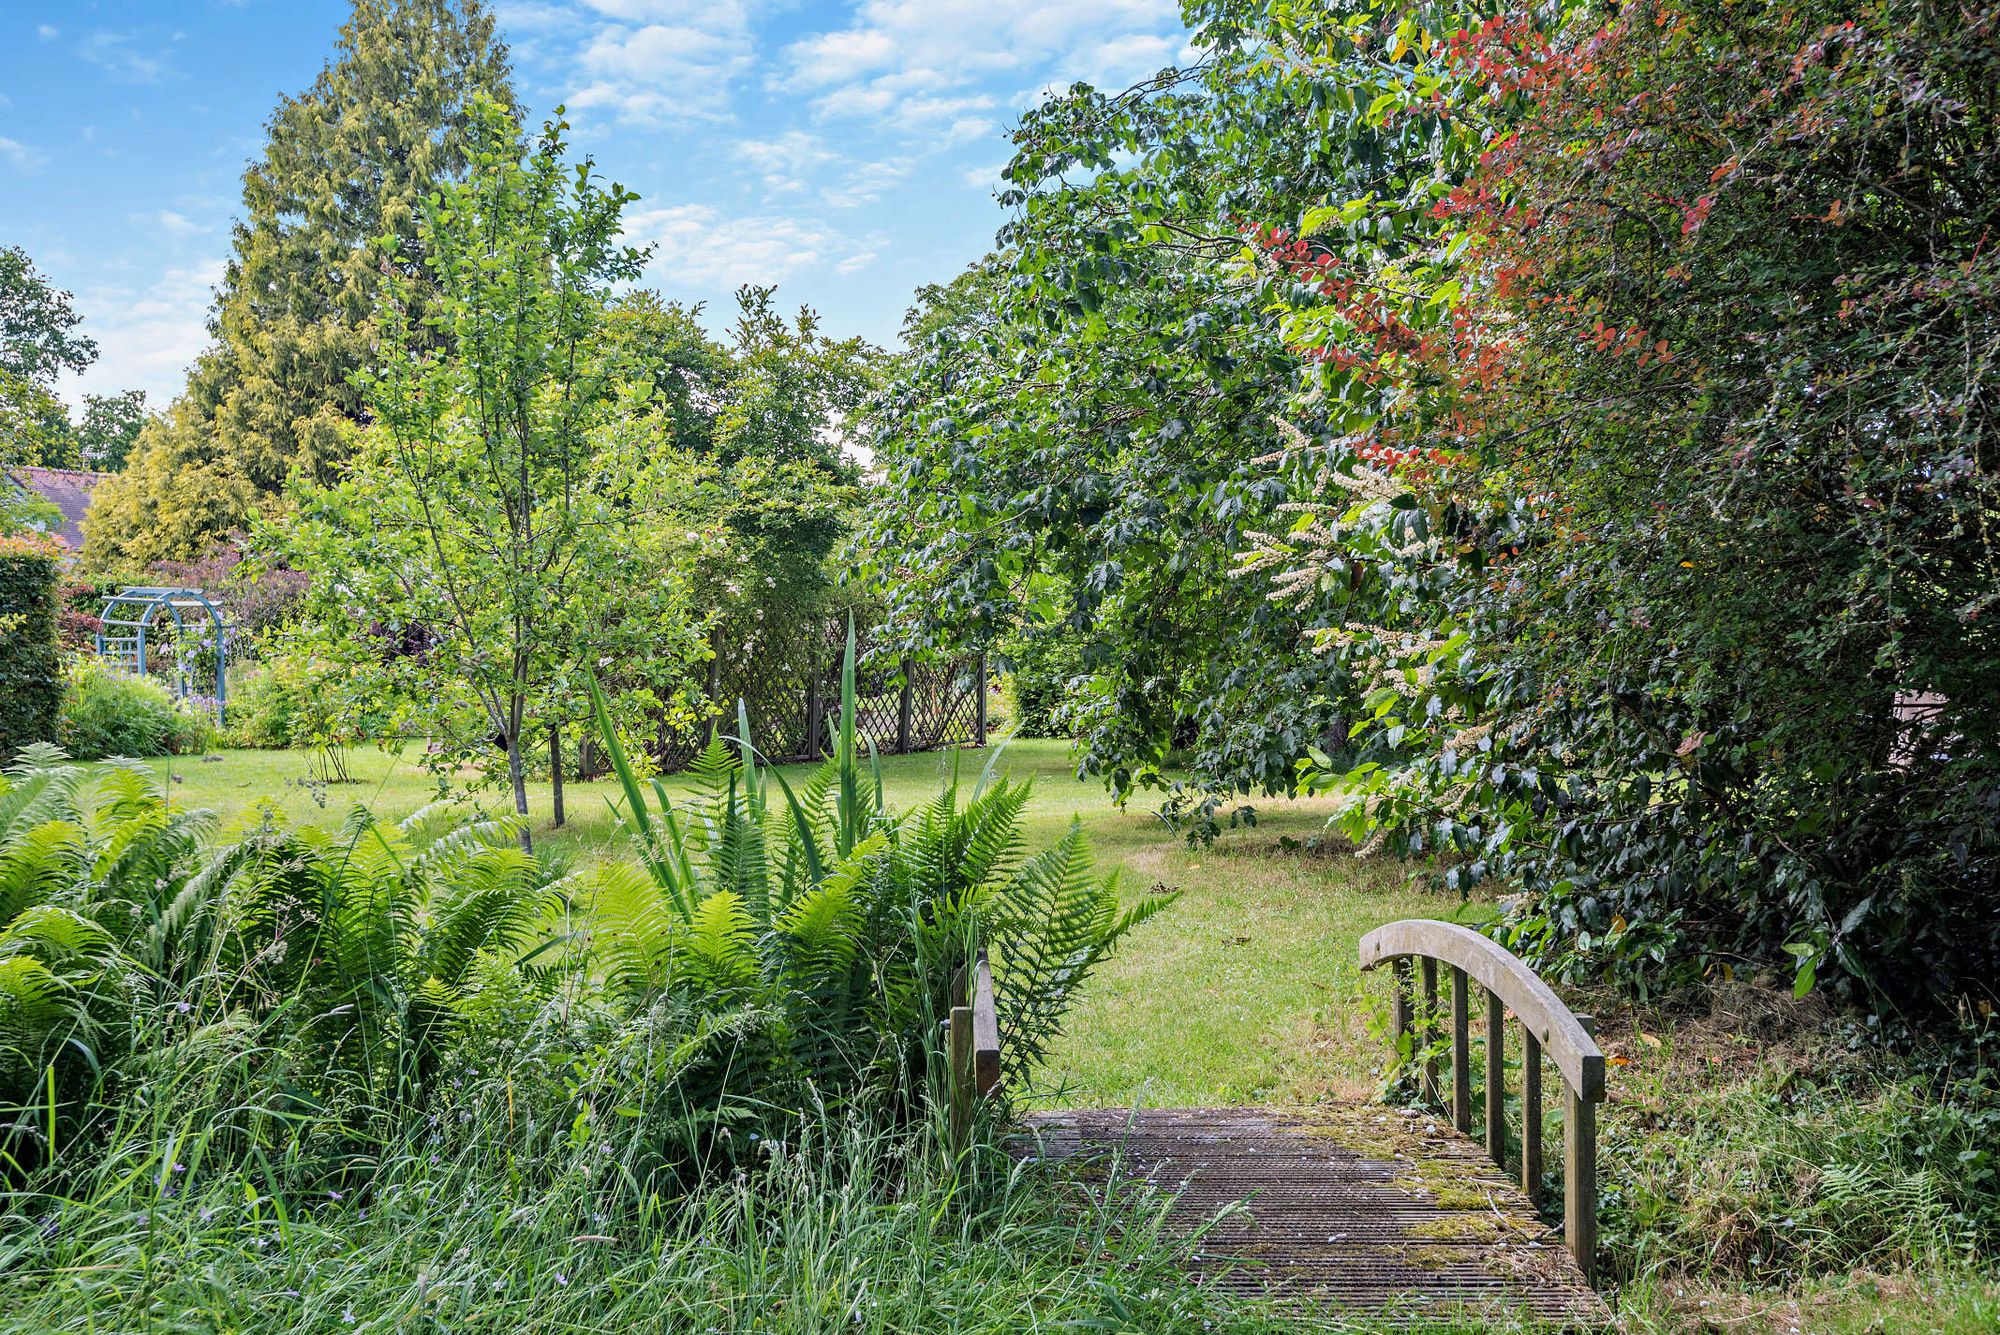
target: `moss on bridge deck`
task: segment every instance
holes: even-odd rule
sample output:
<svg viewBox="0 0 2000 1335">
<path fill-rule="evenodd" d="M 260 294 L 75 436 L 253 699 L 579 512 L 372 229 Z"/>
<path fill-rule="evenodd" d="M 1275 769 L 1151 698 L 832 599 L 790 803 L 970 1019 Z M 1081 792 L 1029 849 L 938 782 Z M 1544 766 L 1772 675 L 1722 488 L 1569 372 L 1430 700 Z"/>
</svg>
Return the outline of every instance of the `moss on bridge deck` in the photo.
<svg viewBox="0 0 2000 1335">
<path fill-rule="evenodd" d="M 1029 1117 L 1015 1150 L 1020 1156 L 1058 1163 L 1088 1187 L 1116 1178 L 1172 1195 L 1168 1226 L 1183 1237 L 1200 1235 L 1191 1266 L 1197 1280 L 1230 1290 L 1368 1315 L 1417 1321 L 1441 1318 L 1532 1319 L 1595 1329 L 1610 1319 L 1560 1240 L 1478 1146 L 1436 1119 L 1373 1105 L 1287 1110 L 1261 1108 L 1098 1110 L 1047 1113 Z"/>
</svg>

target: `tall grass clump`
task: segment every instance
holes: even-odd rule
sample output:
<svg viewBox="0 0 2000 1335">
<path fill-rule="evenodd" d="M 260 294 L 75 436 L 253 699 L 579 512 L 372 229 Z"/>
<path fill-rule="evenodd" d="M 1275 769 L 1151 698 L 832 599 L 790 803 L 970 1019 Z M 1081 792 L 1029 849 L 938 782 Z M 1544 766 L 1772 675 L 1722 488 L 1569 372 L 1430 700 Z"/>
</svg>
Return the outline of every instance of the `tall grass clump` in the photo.
<svg viewBox="0 0 2000 1335">
<path fill-rule="evenodd" d="M 2000 1073 L 1991 1065 L 1990 1036 L 1974 1031 L 1889 1046 L 1854 1023 L 1803 1006 L 1795 1016 L 1756 987 L 1740 985 L 1715 1005 L 1730 1029 L 1726 1039 L 1696 1021 L 1647 1036 L 1644 1063 L 1621 1068 L 1619 1105 L 1605 1121 L 1602 1150 L 1605 1238 L 1622 1279 L 1650 1285 L 1684 1280 L 1790 1289 L 1854 1273 L 1993 1274 L 2000 1251 Z"/>
<path fill-rule="evenodd" d="M 1034 1170 L 995 1162 L 975 1174 L 942 1163 L 913 1137 L 886 1134 L 848 1117 L 821 1124 L 754 1175 L 716 1178 L 675 1199 L 610 1203 L 588 1185 L 602 1177 L 595 1144 L 522 1169 L 507 1157 L 504 1107 L 451 1131 L 417 1131 L 389 1151 L 370 1190 L 338 1201 L 260 1192 L 254 1174 L 161 1155 L 186 1150 L 157 1144 L 95 1174 L 87 1199 L 37 1201 L 0 1236 L 0 1333 L 146 1329 L 330 1332 L 755 1331 L 774 1334 L 1140 1330 L 1171 1335 L 1298 1329 L 1294 1323 L 1231 1310 L 1213 1294 L 1178 1282 L 1186 1245 L 1162 1234 L 1164 1198 L 1145 1190 L 1098 1199 L 1056 1194 Z M 425 1148 L 432 1136 L 464 1152 Z"/>
</svg>

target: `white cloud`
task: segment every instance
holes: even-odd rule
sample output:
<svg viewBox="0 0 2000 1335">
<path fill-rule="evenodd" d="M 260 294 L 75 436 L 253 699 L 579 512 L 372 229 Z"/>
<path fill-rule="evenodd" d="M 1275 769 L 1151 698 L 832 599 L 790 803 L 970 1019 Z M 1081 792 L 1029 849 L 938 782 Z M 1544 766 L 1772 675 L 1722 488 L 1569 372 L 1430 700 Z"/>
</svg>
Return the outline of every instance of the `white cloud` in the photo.
<svg viewBox="0 0 2000 1335">
<path fill-rule="evenodd" d="M 1005 185 L 1001 175 L 1008 163 L 1001 162 L 967 169 L 962 174 L 962 180 L 970 187 L 991 193 L 997 191 Z"/>
<path fill-rule="evenodd" d="M 158 83 L 170 70 L 170 54 L 167 50 L 151 51 L 140 48 L 138 34 L 96 30 L 79 43 L 78 54 L 86 61 L 97 66 L 117 82 L 140 84 Z"/>
<path fill-rule="evenodd" d="M 747 17 L 740 3 L 686 4 L 665 0 L 586 0 L 590 8 L 609 17 L 639 24 L 614 23 L 594 29 L 575 62 L 583 83 L 567 100 L 578 109 L 607 108 L 625 123 L 657 126 L 727 118 L 734 83 L 751 67 L 752 45 Z"/>
<path fill-rule="evenodd" d="M 503 33 L 510 35 L 524 29 L 547 29 L 571 26 L 577 17 L 574 11 L 562 5 L 523 0 L 519 3 L 501 3 L 494 7 L 494 18 Z"/>
<path fill-rule="evenodd" d="M 651 23 L 686 23 L 700 20 L 721 11 L 728 11 L 740 27 L 744 16 L 741 4 L 730 0 L 721 0 L 717 3 L 706 3 L 702 0 L 582 0 L 588 9 L 620 21 Z"/>
<path fill-rule="evenodd" d="M 851 209 L 873 202 L 889 189 L 904 180 L 915 167 L 915 159 L 908 157 L 895 157 L 879 161 L 862 164 L 849 172 L 843 180 L 825 192 L 822 197 L 828 207 L 836 209 Z"/>
<path fill-rule="evenodd" d="M 760 174 L 766 189 L 783 192 L 795 192 L 805 188 L 807 179 L 829 165 L 840 161 L 840 155 L 832 151 L 816 136 L 800 130 L 789 130 L 773 138 L 744 140 L 735 145 L 737 154 Z"/>
<path fill-rule="evenodd" d="M 188 365 L 208 346 L 207 314 L 213 288 L 222 278 L 226 264 L 220 258 L 189 266 L 170 269 L 144 290 L 114 285 L 84 287 L 76 293 L 76 308 L 84 318 L 83 327 L 99 344 L 99 358 L 82 377 L 66 376 L 61 387 L 65 398 L 80 404 L 83 392 L 114 393 L 129 389 L 145 389 L 150 406 L 163 407 L 182 390 Z"/>
<path fill-rule="evenodd" d="M 1149 78 L 1164 68 L 1188 61 L 1194 55 L 1182 35 L 1132 32 L 1116 35 L 1073 52 L 1059 67 L 1065 82 L 1085 81 L 1110 89 L 1122 89 Z"/>
<path fill-rule="evenodd" d="M 209 230 L 175 211 L 162 209 L 154 217 L 151 222 L 162 232 L 170 236 L 178 238 L 194 235 Z"/>
<path fill-rule="evenodd" d="M 53 40 L 60 36 L 60 30 L 53 25 L 41 24 L 36 29 L 38 37 L 44 41 Z"/>
<path fill-rule="evenodd" d="M 804 38 L 786 49 L 786 72 L 772 81 L 779 87 L 809 93 L 820 115 L 882 117 L 908 132 L 966 139 L 992 131 L 993 97 L 965 90 L 999 77 L 1018 82 L 1051 71 L 1108 85 L 1123 79 L 1157 55 L 1177 50 L 1183 29 L 1173 0 L 1099 0 L 1087 5 L 1065 0 L 1031 0 L 999 5 L 989 0 L 863 0 L 852 23 L 843 29 Z"/>
<path fill-rule="evenodd" d="M 852 209 L 872 202 L 910 174 L 916 160 L 908 156 L 894 156 L 875 161 L 855 162 L 832 149 L 818 136 L 795 128 L 768 139 L 743 140 L 734 146 L 738 156 L 759 174 L 759 186 L 768 194 L 798 195 L 814 188 L 817 181 L 829 182 L 816 190 L 819 200 L 831 209 Z"/>
<path fill-rule="evenodd" d="M 866 263 L 872 257 L 867 248 L 819 219 L 787 215 L 727 216 L 709 205 L 689 204 L 640 211 L 626 218 L 626 235 L 632 242 L 655 246 L 649 278 L 710 291 L 730 290 L 743 283 L 771 284 L 810 269 Z"/>
<path fill-rule="evenodd" d="M 44 154 L 28 145 L 7 137 L 0 137 L 0 158 L 16 169 L 23 171 L 36 171 L 47 161 Z"/>
</svg>

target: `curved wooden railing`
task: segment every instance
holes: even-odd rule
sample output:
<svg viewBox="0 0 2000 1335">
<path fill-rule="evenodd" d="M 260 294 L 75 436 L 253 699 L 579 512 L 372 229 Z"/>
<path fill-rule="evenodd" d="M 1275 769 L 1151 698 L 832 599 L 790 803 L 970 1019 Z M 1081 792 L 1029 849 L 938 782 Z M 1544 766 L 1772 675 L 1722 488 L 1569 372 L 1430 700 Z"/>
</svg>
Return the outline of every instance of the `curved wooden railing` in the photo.
<svg viewBox="0 0 2000 1335">
<path fill-rule="evenodd" d="M 951 1135 L 955 1145 L 966 1145 L 972 1121 L 974 1100 L 994 1095 L 1000 1084 L 1000 1050 L 994 989 L 988 955 L 982 946 L 968 977 L 961 975 L 954 990 L 954 1002 L 945 1025 L 948 1057 Z"/>
<path fill-rule="evenodd" d="M 1402 920 L 1371 931 L 1359 943 L 1360 966 L 1365 972 L 1389 961 L 1395 974 L 1392 1014 L 1398 1051 L 1412 1029 L 1411 960 L 1418 962 L 1424 1000 L 1411 1050 L 1422 1057 L 1422 1095 L 1435 1106 L 1439 1101 L 1435 1032 L 1438 964 L 1451 967 L 1452 1109 L 1456 1129 L 1470 1136 L 1473 1126 L 1470 1072 L 1469 981 L 1478 981 L 1487 998 L 1483 1128 L 1487 1152 L 1504 1168 L 1505 1132 L 1504 1019 L 1510 1009 L 1523 1026 L 1521 1172 L 1523 1190 L 1536 1198 L 1543 1170 L 1541 1065 L 1545 1054 L 1564 1083 L 1565 1221 L 1567 1243 L 1586 1279 L 1594 1280 L 1596 1241 L 1596 1104 L 1605 1099 L 1605 1058 L 1594 1040 L 1591 1017 L 1573 1014 L 1547 985 L 1518 958 L 1488 938 L 1457 924 L 1431 920 Z"/>
</svg>

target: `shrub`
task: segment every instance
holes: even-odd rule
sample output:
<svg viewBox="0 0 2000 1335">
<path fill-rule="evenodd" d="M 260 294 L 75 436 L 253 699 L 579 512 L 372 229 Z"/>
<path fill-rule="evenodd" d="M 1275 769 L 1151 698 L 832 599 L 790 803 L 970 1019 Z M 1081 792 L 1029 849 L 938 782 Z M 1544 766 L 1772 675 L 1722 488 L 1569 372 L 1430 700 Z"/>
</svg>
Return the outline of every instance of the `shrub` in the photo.
<svg viewBox="0 0 2000 1335">
<path fill-rule="evenodd" d="M 241 683 L 229 706 L 223 734 L 232 745 L 272 749 L 307 748 L 310 752 L 309 768 L 316 779 L 330 783 L 353 782 L 346 763 L 348 748 L 396 736 L 409 708 L 394 676 L 377 661 L 342 661 L 324 646 L 283 639 L 267 643 L 265 664 Z M 458 708 L 449 696 L 430 699 L 413 727 L 435 743 L 456 731 L 463 734 L 470 710 Z"/>
<path fill-rule="evenodd" d="M 23 746 L 53 739 L 62 697 L 61 659 L 59 654 L 56 597 L 57 561 L 51 544 L 39 538 L 0 537 L 0 756 L 10 756 Z"/>
<path fill-rule="evenodd" d="M 1455 890 L 1491 877 L 1528 893 L 1508 943 L 1548 970 L 1660 989 L 1785 961 L 1802 993 L 1821 986 L 1887 1015 L 1990 1003 L 2000 967 L 2000 728 L 1992 519 L 2000 505 L 1993 365 L 1964 351 L 1990 346 L 2000 321 L 2000 264 L 1984 222 L 2000 207 L 2000 117 L 1990 96 L 2000 9 L 1881 1 L 1742 6 L 1657 0 L 1640 5 L 1505 8 L 1436 44 L 1436 100 L 1388 94 L 1361 120 L 1444 150 L 1436 176 L 1360 223 L 1337 203 L 1272 221 L 1257 246 L 1289 283 L 1280 303 L 1315 367 L 1286 462 L 1301 507 L 1286 534 L 1266 545 L 1274 597 L 1318 618 L 1315 637 L 1360 685 L 1367 764 L 1334 776 L 1356 841 L 1435 859 Z"/>
<path fill-rule="evenodd" d="M 232 632 L 232 645 L 256 654 L 269 634 L 288 625 L 298 616 L 309 576 L 281 565 L 267 566 L 245 562 L 246 536 L 239 532 L 217 540 L 204 557 L 180 561 L 159 561 L 151 568 L 157 582 L 204 590 L 221 606 Z"/>
<path fill-rule="evenodd" d="M 297 661 L 287 656 L 272 659 L 237 685 L 228 707 L 224 735 L 231 745 L 267 749 L 286 749 L 313 741 L 309 698 L 310 680 Z"/>
<path fill-rule="evenodd" d="M 1074 639 L 1046 632 L 1039 635 L 1018 634 L 1005 645 L 1004 654 L 1009 670 L 1005 683 L 1005 708 L 1016 735 L 1027 737 L 1063 737 L 1071 734 L 1072 726 L 1064 708 L 1075 698 L 1075 680 L 1084 674 L 1081 652 Z"/>
<path fill-rule="evenodd" d="M 76 759 L 95 760 L 113 756 L 141 757 L 199 752 L 211 745 L 216 731 L 207 714 L 181 703 L 162 683 L 117 671 L 91 656 L 77 656 L 70 662 L 57 731 L 63 749 Z"/>
<path fill-rule="evenodd" d="M 60 648 L 67 653 L 94 651 L 96 639 L 102 628 L 99 613 L 108 590 L 116 585 L 68 581 L 61 586 L 59 597 L 58 620 Z"/>
</svg>

